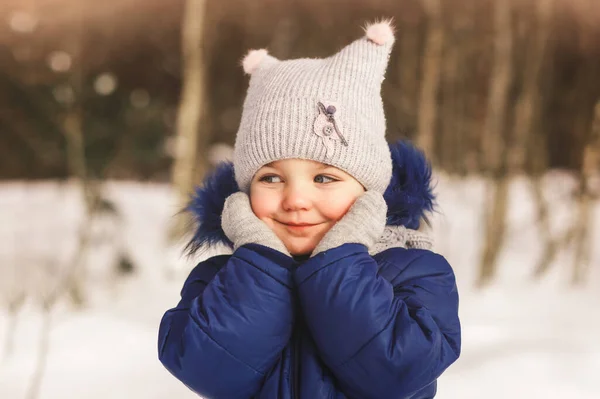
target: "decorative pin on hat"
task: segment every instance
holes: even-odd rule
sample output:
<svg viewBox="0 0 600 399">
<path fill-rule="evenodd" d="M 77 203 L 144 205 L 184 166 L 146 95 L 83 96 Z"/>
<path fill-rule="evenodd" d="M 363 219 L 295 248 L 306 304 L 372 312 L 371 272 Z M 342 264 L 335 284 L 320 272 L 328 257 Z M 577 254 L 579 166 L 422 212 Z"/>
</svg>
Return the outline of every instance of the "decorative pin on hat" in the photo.
<svg viewBox="0 0 600 399">
<path fill-rule="evenodd" d="M 330 102 L 324 102 L 328 104 L 326 107 L 323 102 L 317 102 L 319 113 L 313 125 L 313 130 L 322 140 L 323 145 L 326 147 L 326 155 L 329 159 L 333 155 L 334 147 L 334 140 L 340 140 L 344 146 L 348 146 L 348 142 L 344 137 L 341 131 L 335 116 L 337 109 L 337 107 Z"/>
</svg>

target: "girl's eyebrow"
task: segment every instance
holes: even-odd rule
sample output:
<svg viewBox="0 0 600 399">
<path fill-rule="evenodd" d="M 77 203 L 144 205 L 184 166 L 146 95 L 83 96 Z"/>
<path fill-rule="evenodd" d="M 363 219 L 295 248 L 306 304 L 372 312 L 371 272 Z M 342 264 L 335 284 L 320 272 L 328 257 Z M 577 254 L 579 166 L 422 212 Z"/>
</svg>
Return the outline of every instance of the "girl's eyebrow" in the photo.
<svg viewBox="0 0 600 399">
<path fill-rule="evenodd" d="M 320 165 L 317 169 L 322 171 L 323 170 L 331 169 L 335 171 L 339 171 L 339 169 L 331 165 L 323 164 L 324 165 Z"/>
<path fill-rule="evenodd" d="M 273 166 L 273 162 L 266 164 L 261 167 L 263 168 L 265 168 L 278 169 Z"/>
</svg>

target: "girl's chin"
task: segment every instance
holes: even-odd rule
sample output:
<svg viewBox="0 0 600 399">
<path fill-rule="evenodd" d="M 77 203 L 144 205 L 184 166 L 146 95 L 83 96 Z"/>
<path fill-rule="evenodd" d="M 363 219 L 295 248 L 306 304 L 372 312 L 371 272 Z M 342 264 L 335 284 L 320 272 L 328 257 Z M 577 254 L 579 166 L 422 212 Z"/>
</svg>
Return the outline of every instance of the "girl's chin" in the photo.
<svg viewBox="0 0 600 399">
<path fill-rule="evenodd" d="M 308 249 L 297 249 L 291 248 L 293 249 L 288 248 L 288 250 L 292 256 L 302 256 L 309 255 L 313 252 L 314 248 L 313 246 L 312 248 Z"/>
<path fill-rule="evenodd" d="M 316 246 L 315 244 L 306 245 L 300 245 L 297 243 L 291 243 L 287 242 L 285 243 L 284 243 L 290 254 L 294 256 L 299 256 L 308 255 L 312 253 Z"/>
<path fill-rule="evenodd" d="M 308 259 L 308 257 L 312 254 L 308 253 L 305 253 L 307 254 L 291 254 L 291 255 L 295 260 L 299 261 Z"/>
</svg>

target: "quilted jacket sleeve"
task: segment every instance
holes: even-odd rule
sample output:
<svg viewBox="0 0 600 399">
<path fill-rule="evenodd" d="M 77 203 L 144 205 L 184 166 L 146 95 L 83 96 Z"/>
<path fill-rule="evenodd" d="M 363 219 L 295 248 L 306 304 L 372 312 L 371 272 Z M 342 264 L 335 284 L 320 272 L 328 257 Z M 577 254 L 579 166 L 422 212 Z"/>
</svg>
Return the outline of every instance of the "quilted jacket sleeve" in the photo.
<svg viewBox="0 0 600 399">
<path fill-rule="evenodd" d="M 160 325 L 158 345 L 159 359 L 172 374 L 195 392 L 208 398 L 249 398 L 259 391 L 265 375 L 276 362 L 290 338 L 293 322 L 291 289 L 292 281 L 291 269 L 294 262 L 290 257 L 268 248 L 253 243 L 240 248 L 230 257 L 224 256 L 212 258 L 198 265 L 191 273 L 184 285 L 179 304 L 164 315 Z"/>
<path fill-rule="evenodd" d="M 418 392 L 432 385 L 444 370 L 458 358 L 460 351 L 460 325 L 458 317 L 458 297 L 454 274 L 450 266 L 442 256 L 423 250 L 391 249 L 378 262 L 387 264 L 386 271 L 396 271 L 386 279 L 380 275 L 377 261 L 369 255 L 364 246 L 356 244 L 345 244 L 312 257 L 295 272 L 303 314 L 323 360 L 330 368 L 338 380 L 342 390 L 349 398 L 406 398 L 419 397 Z"/>
</svg>

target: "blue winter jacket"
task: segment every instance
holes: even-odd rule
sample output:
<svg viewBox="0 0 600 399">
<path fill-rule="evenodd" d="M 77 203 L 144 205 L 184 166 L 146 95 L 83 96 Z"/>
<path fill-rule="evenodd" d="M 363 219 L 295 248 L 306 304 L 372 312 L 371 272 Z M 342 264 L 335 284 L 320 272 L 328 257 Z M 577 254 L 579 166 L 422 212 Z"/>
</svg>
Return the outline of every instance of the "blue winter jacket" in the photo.
<svg viewBox="0 0 600 399">
<path fill-rule="evenodd" d="M 159 358 L 166 368 L 193 391 L 207 398 L 262 398 L 301 399 L 336 398 L 417 399 L 434 398 L 436 391 L 436 380 L 444 370 L 458 358 L 460 351 L 460 325 L 458 317 L 458 295 L 453 270 L 443 257 L 427 250 L 399 248 L 390 248 L 371 257 L 363 245 L 348 243 L 321 253 L 307 260 L 296 260 L 279 252 L 257 244 L 243 245 L 232 254 L 213 257 L 195 267 L 184 284 L 179 304 L 164 315 L 159 330 Z M 388 205 L 388 224 L 401 224 L 415 229 L 425 212 L 431 210 L 433 202 L 430 185 L 430 169 L 422 154 L 407 143 L 400 142 L 390 146 L 394 162 L 394 176 L 384 196 Z M 192 246 L 220 241 L 228 243 L 218 222 L 225 198 L 237 189 L 230 166 L 219 169 L 198 191 L 190 206 L 201 221 Z"/>
</svg>

